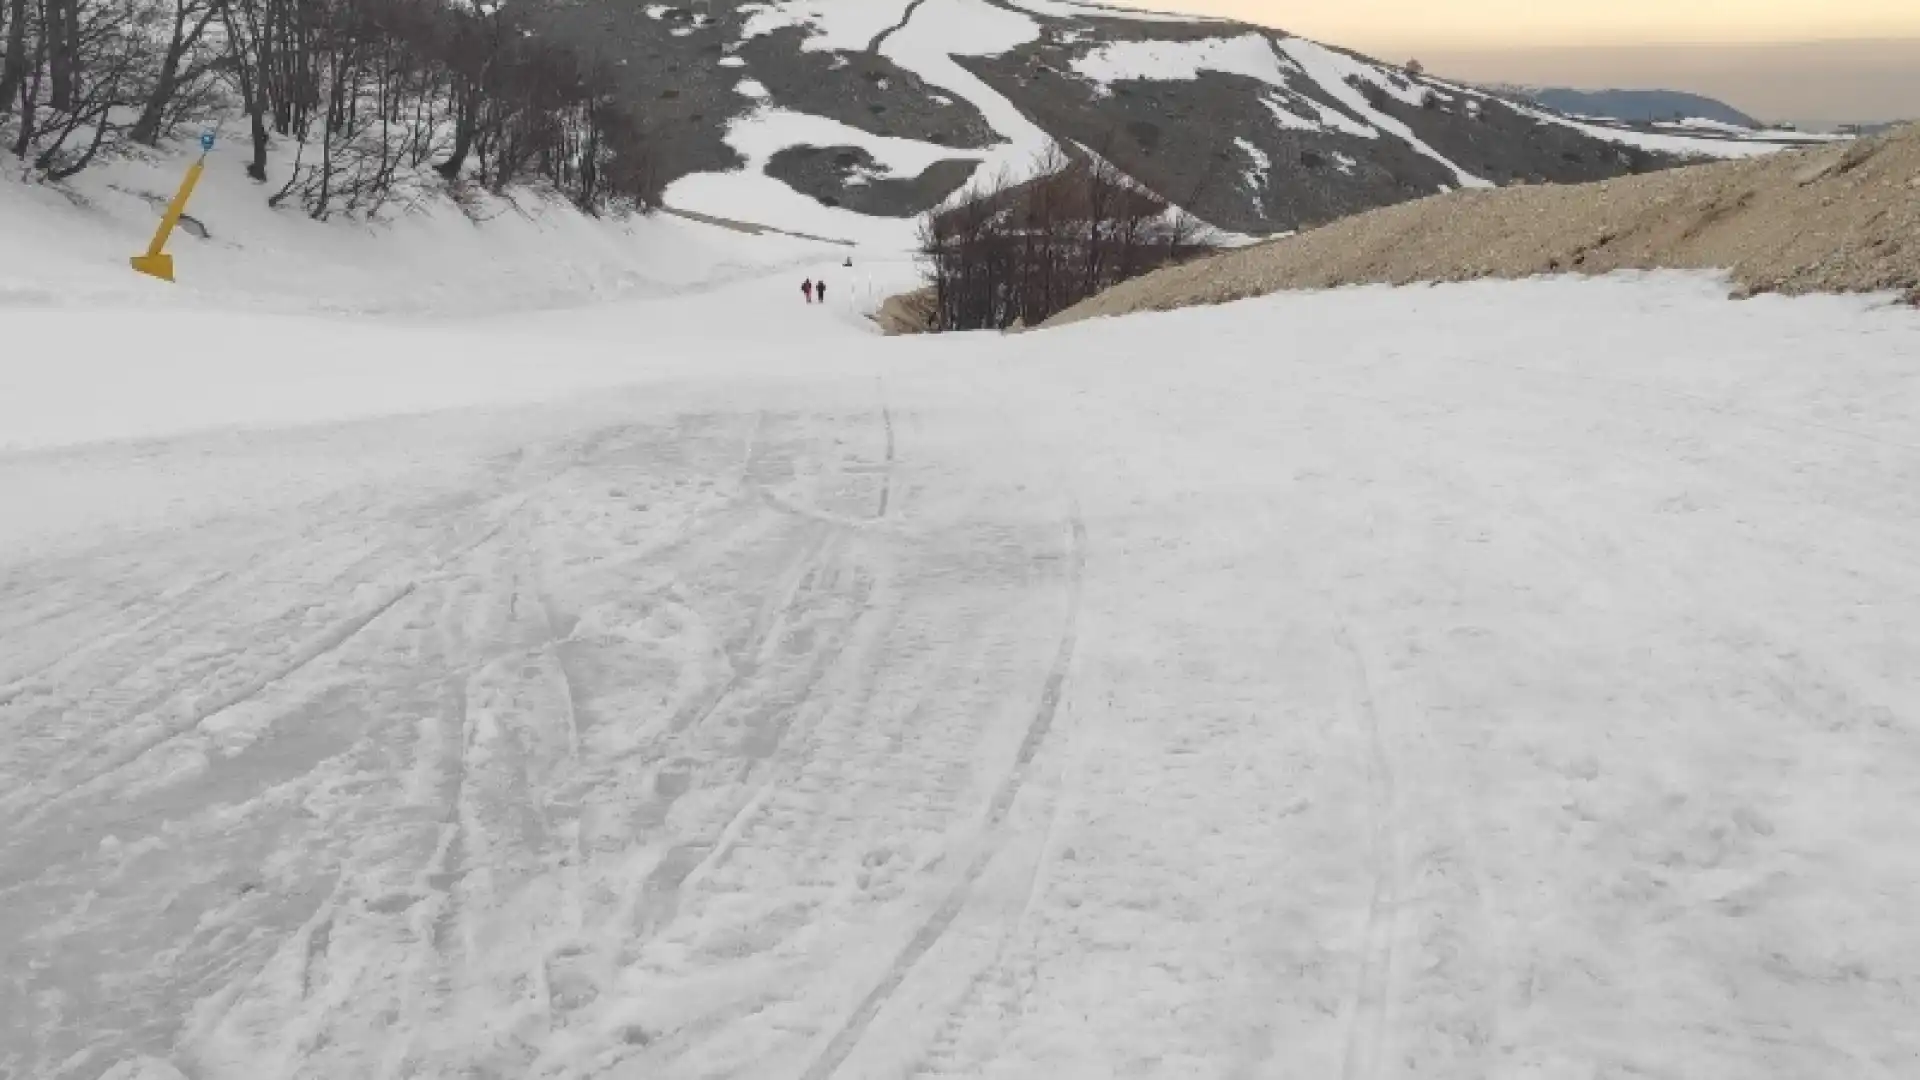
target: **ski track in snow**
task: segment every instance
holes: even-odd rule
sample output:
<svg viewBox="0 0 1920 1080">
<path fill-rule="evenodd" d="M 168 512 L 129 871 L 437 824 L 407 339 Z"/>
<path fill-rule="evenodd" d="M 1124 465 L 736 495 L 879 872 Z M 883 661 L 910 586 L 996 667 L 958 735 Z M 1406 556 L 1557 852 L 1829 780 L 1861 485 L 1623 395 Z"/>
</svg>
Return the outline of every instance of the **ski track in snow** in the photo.
<svg viewBox="0 0 1920 1080">
<path fill-rule="evenodd" d="M 794 299 L 785 276 L 724 297 L 547 331 L 563 349 L 629 351 L 635 324 L 696 351 L 631 387 L 537 405 L 0 453 L 0 484 L 58 475 L 75 500 L 0 554 L 0 1075 L 66 1080 L 179 1075 L 199 1080 L 516 1076 L 878 1080 L 1063 1076 L 1435 1078 L 1578 1075 L 1904 1078 L 1917 1051 L 1906 1017 L 1920 977 L 1915 621 L 1915 320 L 1857 299 L 1721 301 L 1722 284 L 1689 276 L 1301 294 L 1035 334 L 879 342 Z M 183 395 L 214 383 L 178 356 Z M 733 328 L 743 295 L 768 315 Z"/>
<path fill-rule="evenodd" d="M 1354 709 L 1367 749 L 1367 769 L 1373 793 L 1374 825 L 1369 843 L 1373 877 L 1372 895 L 1366 910 L 1362 960 L 1341 1071 L 1342 1080 L 1372 1080 L 1381 1074 L 1383 1062 L 1392 1058 L 1388 1038 L 1388 1010 L 1393 991 L 1395 941 L 1404 891 L 1399 875 L 1400 853 L 1395 817 L 1397 810 L 1393 766 L 1381 727 L 1365 662 L 1344 626 L 1339 631 L 1341 649 L 1350 656 L 1356 675 L 1356 700 Z"/>
<path fill-rule="evenodd" d="M 836 1031 L 821 1055 L 803 1072 L 801 1080 L 823 1080 L 836 1075 L 882 1010 L 959 917 L 979 879 L 1005 846 L 1003 827 L 1015 800 L 1020 796 L 1035 757 L 1052 728 L 1077 641 L 1086 538 L 1085 525 L 1076 512 L 1070 523 L 1070 575 L 1065 629 L 1041 690 L 1040 700 L 1005 777 L 987 807 L 980 850 L 967 866 L 964 874 L 928 920 L 913 935 L 844 1025 Z"/>
</svg>

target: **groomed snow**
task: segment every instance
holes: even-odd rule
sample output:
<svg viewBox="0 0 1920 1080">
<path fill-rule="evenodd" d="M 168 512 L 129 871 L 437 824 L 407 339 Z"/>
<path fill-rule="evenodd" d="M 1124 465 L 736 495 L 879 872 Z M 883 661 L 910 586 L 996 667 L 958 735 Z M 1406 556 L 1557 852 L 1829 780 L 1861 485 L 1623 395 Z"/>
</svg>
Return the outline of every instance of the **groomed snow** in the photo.
<svg viewBox="0 0 1920 1080">
<path fill-rule="evenodd" d="M 1724 300 L 1724 281 L 1686 274 L 1307 293 L 1020 335 L 881 340 L 860 322 L 862 283 L 906 270 L 783 238 L 689 230 L 677 251 L 760 271 L 571 309 L 340 319 L 346 264 L 395 291 L 417 270 L 383 234 L 328 233 L 231 211 L 228 247 L 180 242 L 182 287 L 142 286 L 105 238 L 136 225 L 0 185 L 0 229 L 85 292 L 65 308 L 7 278 L 0 420 L 2 506 L 0 584 L 0 1075 L 52 1080 L 258 1080 L 361 1076 L 966 1077 L 1494 1076 L 1902 1077 L 1914 1052 L 1907 988 L 1920 983 L 1920 568 L 1910 554 L 1920 515 L 1920 315 L 1866 298 Z M 513 222 L 480 224 L 447 272 L 480 296 L 512 296 L 509 250 L 542 267 Z M 830 282 L 826 307 L 797 296 L 800 275 Z"/>
<path fill-rule="evenodd" d="M 1916 608 L 1912 559 L 1920 324 L 1859 299 L 1721 301 L 1721 283 L 1686 275 L 1305 295 L 1020 337 L 878 342 L 860 316 L 909 271 L 842 248 L 674 220 L 594 221 L 539 202 L 428 203 L 377 231 L 271 213 L 223 150 L 190 207 L 210 237 L 175 236 L 183 281 L 172 288 L 126 273 L 180 162 L 120 163 L 68 198 L 0 181 L 0 548 L 0 957 L 0 1075 L 154 1080 L 426 1074 L 871 1076 L 1370 1075 L 1416 1060 L 1423 1075 L 1901 1076 L 1914 1051 L 1902 989 L 1920 981 Z M 943 52 L 1011 48 L 1031 26 L 930 0 L 888 53 L 979 101 Z M 902 248 L 911 234 L 753 183 L 752 170 L 687 207 Z M 952 152 L 768 109 L 730 134 L 759 163 L 794 141 L 865 146 L 899 175 Z M 1006 163 L 1042 145 L 1002 110 Z M 831 283 L 825 309 L 794 296 L 801 275 Z"/>
</svg>

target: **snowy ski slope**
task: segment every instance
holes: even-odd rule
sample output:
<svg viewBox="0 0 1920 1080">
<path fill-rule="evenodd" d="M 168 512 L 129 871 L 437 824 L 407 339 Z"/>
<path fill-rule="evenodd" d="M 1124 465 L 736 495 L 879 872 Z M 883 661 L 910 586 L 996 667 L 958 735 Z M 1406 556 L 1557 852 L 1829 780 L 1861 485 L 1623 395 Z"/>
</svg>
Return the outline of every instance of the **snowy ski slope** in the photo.
<svg viewBox="0 0 1920 1080">
<path fill-rule="evenodd" d="M 1906 1078 L 1917 1053 L 1910 998 L 1920 979 L 1920 571 L 1910 553 L 1920 514 L 1920 317 L 1864 298 L 1725 300 L 1722 282 L 1679 275 L 1302 294 L 1013 336 L 879 339 L 859 319 L 860 280 L 907 271 L 825 246 L 662 220 L 633 230 L 548 219 L 458 231 L 429 220 L 381 238 L 206 211 L 215 240 L 181 240 L 181 290 L 126 276 L 106 195 L 88 212 L 0 186 L 0 227 L 84 302 L 62 306 L 0 267 L 0 553 L 0 1076 L 58 1080 L 318 1080 L 341 1077 L 899 1078 L 1685 1076 Z M 567 292 L 582 266 L 625 266 L 629 288 Z M 829 280 L 833 304 L 803 305 L 800 275 Z M 506 264 L 545 302 L 513 307 Z M 443 292 L 423 270 L 457 252 Z"/>
</svg>

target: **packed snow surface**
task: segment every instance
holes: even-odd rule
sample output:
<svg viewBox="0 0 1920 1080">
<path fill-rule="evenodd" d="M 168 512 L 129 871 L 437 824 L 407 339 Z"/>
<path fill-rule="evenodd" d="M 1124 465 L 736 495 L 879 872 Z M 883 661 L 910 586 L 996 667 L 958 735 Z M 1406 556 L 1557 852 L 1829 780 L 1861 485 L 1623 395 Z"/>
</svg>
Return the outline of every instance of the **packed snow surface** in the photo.
<svg viewBox="0 0 1920 1080">
<path fill-rule="evenodd" d="M 1725 302 L 1715 279 L 1667 275 L 1299 294 L 1009 337 L 876 338 L 852 303 L 869 268 L 816 249 L 808 263 L 565 311 L 345 321 L 322 310 L 231 312 L 157 285 L 62 308 L 15 291 L 0 327 L 1 441 L 0 715 L 0 1076 L 133 1080 L 377 1077 L 1219 1077 L 1908 1076 L 1920 1046 L 1910 1019 L 1920 980 L 1920 567 L 1910 555 L 1920 516 L 1920 317 L 1860 298 Z M 241 255 L 183 245 L 183 272 Z M 829 305 L 802 303 L 801 273 L 831 284 Z M 712 231 L 701 245 L 789 241 Z"/>
</svg>

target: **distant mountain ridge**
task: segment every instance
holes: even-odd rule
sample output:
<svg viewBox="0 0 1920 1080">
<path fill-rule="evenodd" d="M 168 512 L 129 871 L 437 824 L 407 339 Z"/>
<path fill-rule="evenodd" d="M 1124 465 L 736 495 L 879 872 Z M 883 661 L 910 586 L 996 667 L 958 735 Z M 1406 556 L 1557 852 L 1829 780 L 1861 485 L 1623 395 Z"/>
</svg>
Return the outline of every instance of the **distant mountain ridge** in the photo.
<svg viewBox="0 0 1920 1080">
<path fill-rule="evenodd" d="M 1699 94 L 1669 90 L 1612 90 L 1586 91 L 1568 88 L 1526 88 L 1525 93 L 1539 103 L 1563 113 L 1608 118 L 1631 122 L 1647 122 L 1683 119 L 1704 119 L 1751 128 L 1763 127 L 1759 121 L 1722 101 Z"/>
<path fill-rule="evenodd" d="M 676 210 L 876 246 L 912 245 L 918 217 L 976 182 L 1022 172 L 1049 150 L 1101 157 L 1133 181 L 1226 233 L 1250 238 L 1313 227 L 1351 214 L 1465 187 L 1588 182 L 1670 167 L 1697 157 L 1751 156 L 1779 150 L 1778 142 L 1734 127 L 1628 130 L 1610 121 L 1582 121 L 1518 95 L 1497 94 L 1267 27 L 1195 16 L 1162 14 L 1073 0 L 540 0 L 546 30 L 618 74 L 622 96 L 643 111 L 667 205 Z"/>
</svg>

